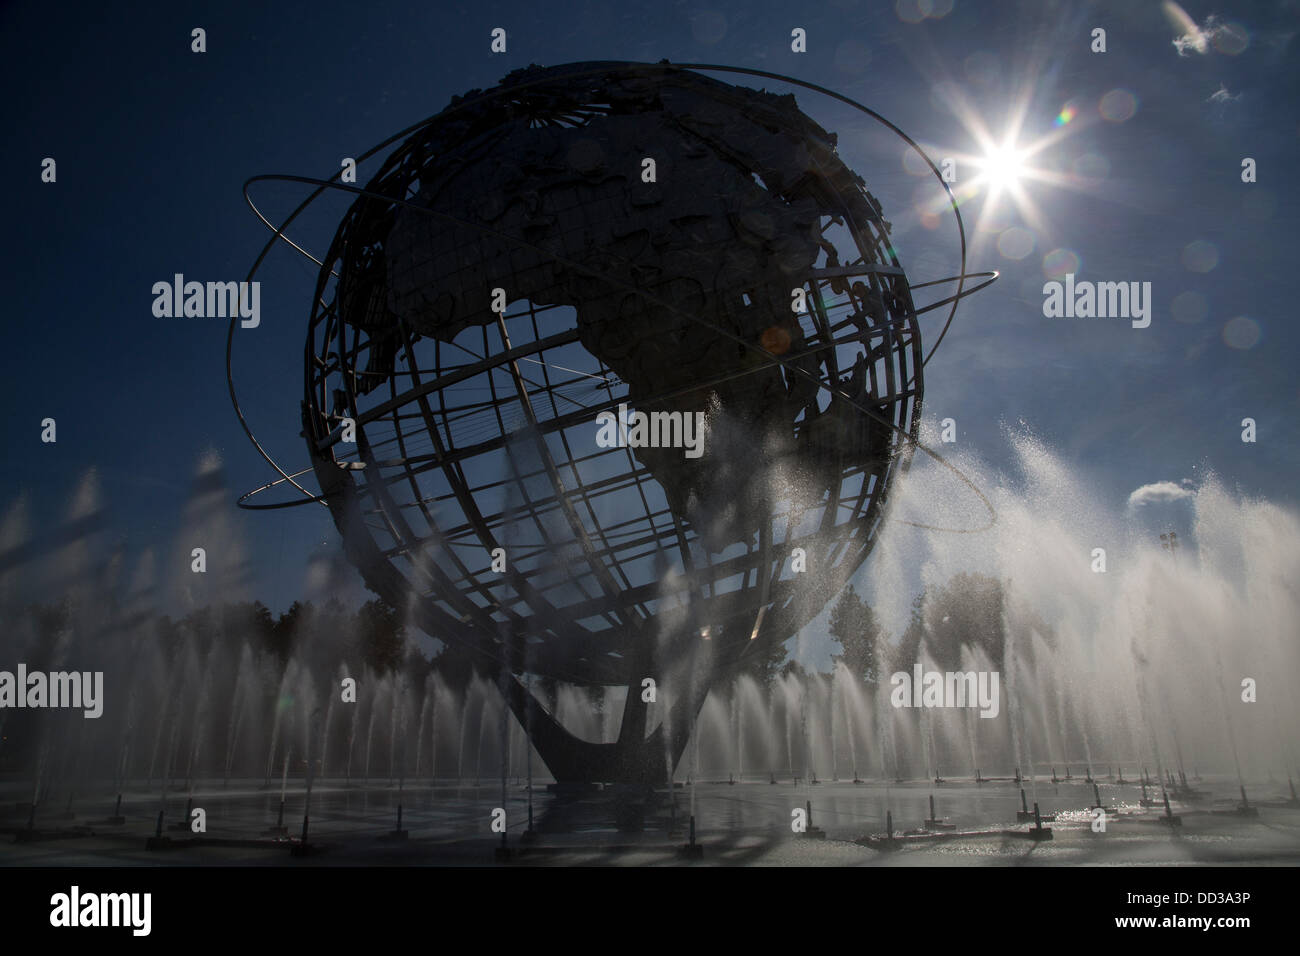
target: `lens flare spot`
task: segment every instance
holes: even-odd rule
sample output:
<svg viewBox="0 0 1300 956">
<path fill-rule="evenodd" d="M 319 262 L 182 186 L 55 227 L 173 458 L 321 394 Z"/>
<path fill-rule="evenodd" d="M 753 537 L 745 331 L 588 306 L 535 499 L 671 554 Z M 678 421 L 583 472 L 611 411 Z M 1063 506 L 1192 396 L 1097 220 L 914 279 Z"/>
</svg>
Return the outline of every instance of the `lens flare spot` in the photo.
<svg viewBox="0 0 1300 956">
<path fill-rule="evenodd" d="M 1057 248 L 1050 251 L 1043 257 L 1042 268 L 1044 276 L 1050 280 L 1059 280 L 1068 274 L 1078 274 L 1081 264 L 1081 257 L 1075 252 L 1067 248 Z"/>
<path fill-rule="evenodd" d="M 914 24 L 922 22 L 927 15 L 922 11 L 919 0 L 895 0 L 894 6 L 897 17 L 904 22 Z"/>
<path fill-rule="evenodd" d="M 1109 91 L 1101 97 L 1098 108 L 1102 117 L 1111 122 L 1124 122 L 1131 118 L 1136 113 L 1138 106 L 1137 97 L 1129 91 L 1121 88 L 1117 88 Z"/>
<path fill-rule="evenodd" d="M 1219 259 L 1219 253 L 1215 244 L 1207 240 L 1197 240 L 1190 243 L 1183 249 L 1181 258 L 1183 266 L 1190 271 L 1200 273 L 1207 273 L 1211 271 L 1217 266 Z"/>
<path fill-rule="evenodd" d="M 1225 343 L 1231 348 L 1241 350 L 1248 350 L 1255 346 L 1261 338 L 1261 330 L 1257 322 L 1245 316 L 1235 316 L 1225 324 L 1222 335 Z"/>
<path fill-rule="evenodd" d="M 1250 33 L 1244 26 L 1235 22 L 1225 22 L 1219 24 L 1213 33 L 1212 42 L 1217 51 L 1229 55 L 1237 55 L 1245 51 L 1250 43 Z"/>
<path fill-rule="evenodd" d="M 998 239 L 997 246 L 1000 254 L 1006 258 L 1016 260 L 1024 259 L 1034 251 L 1035 243 L 1035 238 L 1033 233 L 1021 227 L 1012 227 L 1002 232 Z"/>
<path fill-rule="evenodd" d="M 790 334 L 785 330 L 776 326 L 772 326 L 765 329 L 760 336 L 760 345 L 771 354 L 782 355 L 788 351 L 791 343 Z"/>
</svg>

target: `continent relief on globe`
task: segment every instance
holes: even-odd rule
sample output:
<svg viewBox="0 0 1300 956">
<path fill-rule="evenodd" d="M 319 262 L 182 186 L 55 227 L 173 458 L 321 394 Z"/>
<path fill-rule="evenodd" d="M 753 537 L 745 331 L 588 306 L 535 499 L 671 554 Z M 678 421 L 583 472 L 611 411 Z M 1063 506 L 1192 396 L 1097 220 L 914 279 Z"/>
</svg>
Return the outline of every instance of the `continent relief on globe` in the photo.
<svg viewBox="0 0 1300 956">
<path fill-rule="evenodd" d="M 817 384 L 774 365 L 768 354 L 787 354 L 816 377 L 821 359 L 805 352 L 805 333 L 791 307 L 792 289 L 803 286 L 823 247 L 822 217 L 829 214 L 807 195 L 790 201 L 768 189 L 751 168 L 790 182 L 812 167 L 813 159 L 799 137 L 766 127 L 707 97 L 676 89 L 660 111 L 598 117 L 583 126 L 535 125 L 525 118 L 504 122 L 439 156 L 435 175 L 424 174 L 412 208 L 398 207 L 382 250 L 384 280 L 370 290 L 387 298 L 367 311 L 379 325 L 397 316 L 414 332 L 450 343 L 467 327 L 497 323 L 490 306 L 492 288 L 505 288 L 508 301 L 574 307 L 580 343 L 628 384 L 627 405 L 637 410 L 706 413 L 705 453 L 695 460 L 672 448 L 635 448 L 636 457 L 660 483 L 673 513 L 689 520 L 714 551 L 736 542 L 750 543 L 780 498 L 811 505 L 837 486 L 845 466 L 889 454 L 889 430 L 836 399 L 819 411 Z M 867 397 L 860 367 L 840 384 Z M 641 181 L 644 157 L 656 159 L 656 182 Z M 748 349 L 708 326 L 719 327 L 764 350 Z M 723 142 L 741 147 L 743 163 L 718 147 Z"/>
</svg>

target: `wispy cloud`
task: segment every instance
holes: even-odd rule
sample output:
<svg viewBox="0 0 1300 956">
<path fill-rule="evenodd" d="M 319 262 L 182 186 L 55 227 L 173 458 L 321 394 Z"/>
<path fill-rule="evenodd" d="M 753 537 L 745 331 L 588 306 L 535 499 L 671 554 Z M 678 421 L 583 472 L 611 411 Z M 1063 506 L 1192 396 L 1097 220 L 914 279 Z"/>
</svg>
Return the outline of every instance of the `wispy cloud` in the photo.
<svg viewBox="0 0 1300 956">
<path fill-rule="evenodd" d="M 1233 95 L 1229 93 L 1225 85 L 1221 82 L 1219 89 L 1212 94 L 1207 100 L 1207 102 L 1222 104 L 1232 102 L 1241 99 L 1242 94 Z"/>
<path fill-rule="evenodd" d="M 1172 42 L 1179 55 L 1184 57 L 1194 53 L 1202 55 L 1208 53 L 1216 37 L 1233 32 L 1231 28 L 1216 15 L 1212 14 L 1207 17 L 1203 25 L 1198 26 L 1189 14 L 1177 3 L 1172 0 L 1163 0 L 1162 9 L 1177 34 Z"/>
</svg>

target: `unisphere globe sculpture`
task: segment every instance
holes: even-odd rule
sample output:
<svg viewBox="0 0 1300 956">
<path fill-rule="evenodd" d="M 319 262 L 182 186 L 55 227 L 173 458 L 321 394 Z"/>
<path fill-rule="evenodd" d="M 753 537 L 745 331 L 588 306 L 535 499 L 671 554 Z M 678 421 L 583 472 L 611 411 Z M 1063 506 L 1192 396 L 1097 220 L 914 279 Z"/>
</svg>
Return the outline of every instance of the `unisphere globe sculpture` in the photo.
<svg viewBox="0 0 1300 956">
<path fill-rule="evenodd" d="M 922 402 L 921 338 L 910 289 L 878 203 L 835 152 L 836 140 L 785 97 L 731 85 L 670 65 L 589 63 L 516 71 L 494 90 L 459 97 L 393 151 L 347 212 L 322 263 L 310 323 L 303 422 L 316 476 L 351 558 L 369 584 L 436 638 L 468 646 L 500 681 L 514 711 L 558 782 L 666 783 L 713 680 L 808 623 L 866 558 L 876 537 L 891 479 L 909 463 Z M 627 689 L 617 741 L 583 741 L 527 692 L 531 676 Z"/>
</svg>

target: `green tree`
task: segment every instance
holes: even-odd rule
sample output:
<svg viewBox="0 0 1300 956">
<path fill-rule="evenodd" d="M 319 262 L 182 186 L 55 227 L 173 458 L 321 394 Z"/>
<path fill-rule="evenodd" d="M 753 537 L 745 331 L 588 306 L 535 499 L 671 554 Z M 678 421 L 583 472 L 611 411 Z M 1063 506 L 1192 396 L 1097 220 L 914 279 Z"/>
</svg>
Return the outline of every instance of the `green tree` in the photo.
<svg viewBox="0 0 1300 956">
<path fill-rule="evenodd" d="M 925 634 L 924 611 L 928 592 L 924 590 L 913 599 L 909 623 L 891 657 L 891 670 L 895 672 L 900 671 L 911 671 L 919 656 L 920 646 Z"/>
<path fill-rule="evenodd" d="M 798 661 L 792 658 L 786 661 L 779 669 L 777 673 L 783 678 L 788 678 L 793 677 L 801 681 L 806 680 L 807 676 L 807 671 Z"/>
<path fill-rule="evenodd" d="M 1005 591 L 1001 581 L 985 575 L 963 572 L 957 574 L 944 585 L 926 589 L 914 601 L 911 621 L 896 651 L 894 665 L 898 670 L 909 670 L 918 659 L 922 643 L 935 668 L 946 671 L 959 670 L 963 648 L 982 648 L 994 669 L 1003 667 Z"/>
<path fill-rule="evenodd" d="M 446 686 L 455 693 L 463 693 L 480 669 L 476 664 L 481 660 L 475 653 L 464 646 L 455 642 L 444 642 L 431 661 L 431 669 L 437 672 Z M 539 682 L 534 682 L 534 691 L 538 686 Z"/>
<path fill-rule="evenodd" d="M 358 610 L 356 616 L 356 631 L 358 644 L 363 662 L 377 673 L 386 673 L 401 667 L 405 654 L 405 629 L 396 610 L 381 598 L 365 602 Z"/>
<path fill-rule="evenodd" d="M 259 629 L 258 633 L 264 647 L 278 658 L 282 666 L 286 664 L 296 644 L 302 641 L 316 614 L 314 606 L 309 602 L 294 601 L 286 611 L 280 615 L 268 631 Z"/>
<path fill-rule="evenodd" d="M 749 674 L 762 684 L 769 685 L 775 676 L 781 672 L 788 655 L 785 641 L 761 640 L 750 642 L 758 647 L 747 647 L 737 667 L 737 674 Z"/>
<path fill-rule="evenodd" d="M 873 611 L 856 593 L 854 586 L 850 584 L 842 593 L 832 610 L 828 630 L 831 636 L 837 640 L 842 650 L 834 659 L 842 662 L 849 671 L 865 683 L 874 684 L 879 680 L 881 668 L 880 652 L 885 643 L 885 637 Z"/>
</svg>

